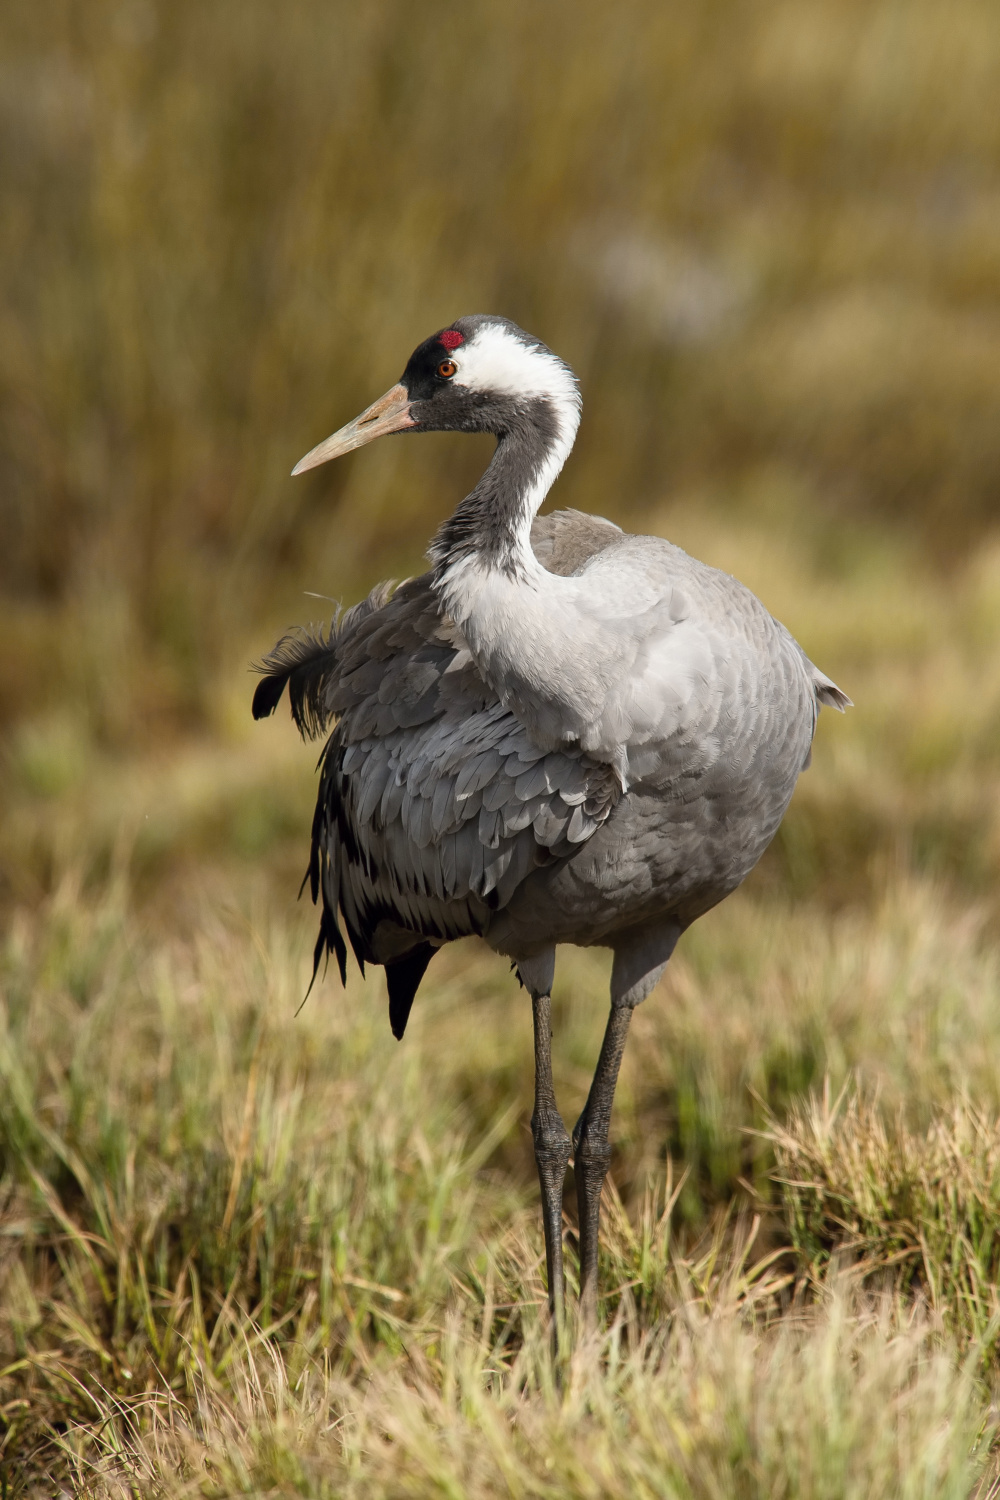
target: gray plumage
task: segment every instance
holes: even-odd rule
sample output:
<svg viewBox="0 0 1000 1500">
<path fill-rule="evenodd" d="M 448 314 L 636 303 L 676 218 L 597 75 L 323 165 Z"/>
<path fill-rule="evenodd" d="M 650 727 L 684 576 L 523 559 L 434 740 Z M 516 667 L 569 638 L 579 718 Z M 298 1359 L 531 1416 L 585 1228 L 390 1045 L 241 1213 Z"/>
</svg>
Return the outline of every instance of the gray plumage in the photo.
<svg viewBox="0 0 1000 1500">
<path fill-rule="evenodd" d="M 287 683 L 295 722 L 306 735 L 326 732 L 308 878 L 322 913 L 314 967 L 331 953 L 346 977 L 346 935 L 359 962 L 385 965 L 392 1029 L 401 1038 L 416 991 L 435 947 L 473 933 L 513 960 L 532 1001 L 537 1075 L 532 1129 L 542 1194 L 550 1306 L 556 1338 L 563 1298 L 562 1192 L 570 1155 L 577 1173 L 582 1305 L 586 1322 L 595 1320 L 600 1194 L 610 1155 L 608 1123 L 631 1011 L 654 987 L 683 929 L 742 882 L 772 839 L 809 757 L 820 704 L 845 708 L 849 702 L 746 587 L 657 537 L 630 536 L 608 521 L 566 509 L 540 519 L 537 512 L 572 447 L 581 411 L 575 376 L 557 356 L 504 318 L 462 318 L 417 348 L 397 386 L 299 462 L 297 473 L 387 433 L 418 429 L 492 432 L 498 445 L 485 475 L 440 529 L 430 548 L 432 571 L 393 590 L 384 584 L 322 632 L 287 635 L 264 660 L 254 716 L 272 713 Z M 588 1102 L 570 1138 L 556 1106 L 551 1069 L 550 991 L 558 942 L 612 948 L 611 1011 Z"/>
<path fill-rule="evenodd" d="M 293 711 L 302 730 L 315 736 L 336 723 L 325 749 L 310 871 L 314 896 L 325 903 L 328 935 L 344 921 L 358 961 L 387 965 L 421 944 L 477 933 L 517 963 L 544 955 L 558 942 L 649 948 L 649 925 L 662 927 L 667 947 L 689 923 L 731 891 L 756 863 L 779 823 L 810 749 L 819 703 L 847 701 L 746 588 L 657 538 L 632 538 L 602 519 L 563 510 L 534 520 L 530 538 L 536 558 L 555 576 L 582 576 L 601 552 L 609 562 L 637 545 L 713 632 L 716 690 L 657 747 L 656 762 L 624 792 L 613 766 L 573 747 L 543 751 L 478 670 L 461 632 L 443 612 L 429 573 L 391 591 L 383 584 L 324 633 L 286 636 L 262 664 L 270 688 L 292 675 Z"/>
</svg>

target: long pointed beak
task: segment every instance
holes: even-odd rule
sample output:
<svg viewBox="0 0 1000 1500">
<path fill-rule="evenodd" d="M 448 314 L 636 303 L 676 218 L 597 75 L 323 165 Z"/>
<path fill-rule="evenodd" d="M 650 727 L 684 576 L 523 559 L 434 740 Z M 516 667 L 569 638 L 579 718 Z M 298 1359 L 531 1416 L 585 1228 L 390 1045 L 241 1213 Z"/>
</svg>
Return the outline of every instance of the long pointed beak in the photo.
<svg viewBox="0 0 1000 1500">
<path fill-rule="evenodd" d="M 381 436 L 415 427 L 417 423 L 410 415 L 410 397 L 405 387 L 398 383 L 370 406 L 359 416 L 313 448 L 295 466 L 291 472 L 295 476 L 360 447 Z"/>
</svg>

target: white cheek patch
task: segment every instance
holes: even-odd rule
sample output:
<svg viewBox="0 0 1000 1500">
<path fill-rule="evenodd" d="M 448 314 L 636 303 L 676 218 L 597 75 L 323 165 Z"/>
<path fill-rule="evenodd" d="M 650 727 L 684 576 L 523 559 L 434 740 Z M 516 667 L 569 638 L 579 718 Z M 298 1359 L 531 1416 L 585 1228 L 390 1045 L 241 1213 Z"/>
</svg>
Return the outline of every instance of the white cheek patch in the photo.
<svg viewBox="0 0 1000 1500">
<path fill-rule="evenodd" d="M 579 395 L 575 379 L 566 364 L 541 347 L 528 345 L 501 325 L 488 323 L 481 326 L 470 340 L 451 354 L 459 368 L 453 382 L 470 389 L 527 397 L 546 396 L 561 404 L 565 402 L 579 408 Z"/>
</svg>

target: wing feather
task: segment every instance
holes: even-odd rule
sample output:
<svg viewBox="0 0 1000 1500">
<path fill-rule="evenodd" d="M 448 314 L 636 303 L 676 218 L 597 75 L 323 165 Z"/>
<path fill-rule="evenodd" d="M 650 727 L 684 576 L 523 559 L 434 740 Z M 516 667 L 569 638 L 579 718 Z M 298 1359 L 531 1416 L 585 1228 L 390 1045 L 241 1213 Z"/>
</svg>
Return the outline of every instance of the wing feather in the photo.
<svg viewBox="0 0 1000 1500">
<path fill-rule="evenodd" d="M 365 601 L 336 616 L 328 628 L 289 632 L 263 660 L 253 707 L 256 718 L 273 712 L 287 685 L 294 720 L 304 736 L 316 736 L 334 725 L 323 752 L 308 878 L 313 896 L 323 907 L 314 970 L 331 953 L 344 976 L 347 951 L 340 920 L 358 960 L 399 966 L 418 983 L 431 944 L 487 929 L 493 911 L 509 902 L 519 886 L 537 866 L 568 856 L 607 818 L 620 792 L 611 768 L 576 751 L 545 752 L 482 678 L 457 627 L 442 614 L 427 575 L 398 586 L 380 585 Z M 610 523 L 560 512 L 537 522 L 532 534 L 551 572 L 569 571 L 621 535 Z"/>
</svg>

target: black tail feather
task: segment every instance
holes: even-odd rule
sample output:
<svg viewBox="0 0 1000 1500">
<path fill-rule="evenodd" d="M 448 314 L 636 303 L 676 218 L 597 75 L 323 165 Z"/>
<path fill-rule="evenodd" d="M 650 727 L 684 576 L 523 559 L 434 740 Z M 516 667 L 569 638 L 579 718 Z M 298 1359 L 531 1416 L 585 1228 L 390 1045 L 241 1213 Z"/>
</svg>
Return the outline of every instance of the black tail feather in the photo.
<svg viewBox="0 0 1000 1500">
<path fill-rule="evenodd" d="M 287 684 L 293 718 L 303 737 L 316 737 L 328 728 L 330 713 L 325 700 L 328 679 L 336 667 L 338 624 L 336 619 L 325 632 L 323 628 L 303 629 L 287 634 L 254 669 L 264 674 L 254 693 L 252 704 L 253 718 L 260 719 L 274 713 Z"/>
<path fill-rule="evenodd" d="M 391 1029 L 397 1040 L 402 1040 L 416 993 L 435 949 L 431 944 L 421 944 L 403 958 L 385 965 L 389 997 L 389 1013 Z"/>
<path fill-rule="evenodd" d="M 259 720 L 272 714 L 278 705 L 287 681 L 287 674 L 279 674 L 267 675 L 259 682 L 254 692 L 252 703 L 252 712 L 254 720 Z"/>
<path fill-rule="evenodd" d="M 341 614 L 339 610 L 328 626 L 301 627 L 287 633 L 254 667 L 264 678 L 255 691 L 252 706 L 253 718 L 260 719 L 274 713 L 287 684 L 293 718 L 303 737 L 315 738 L 326 732 L 334 715 L 328 704 L 328 690 L 335 683 L 339 669 L 338 651 L 343 639 L 350 637 L 355 627 L 380 610 L 392 593 L 395 584 L 387 582 L 377 586 L 366 599 Z"/>
</svg>

